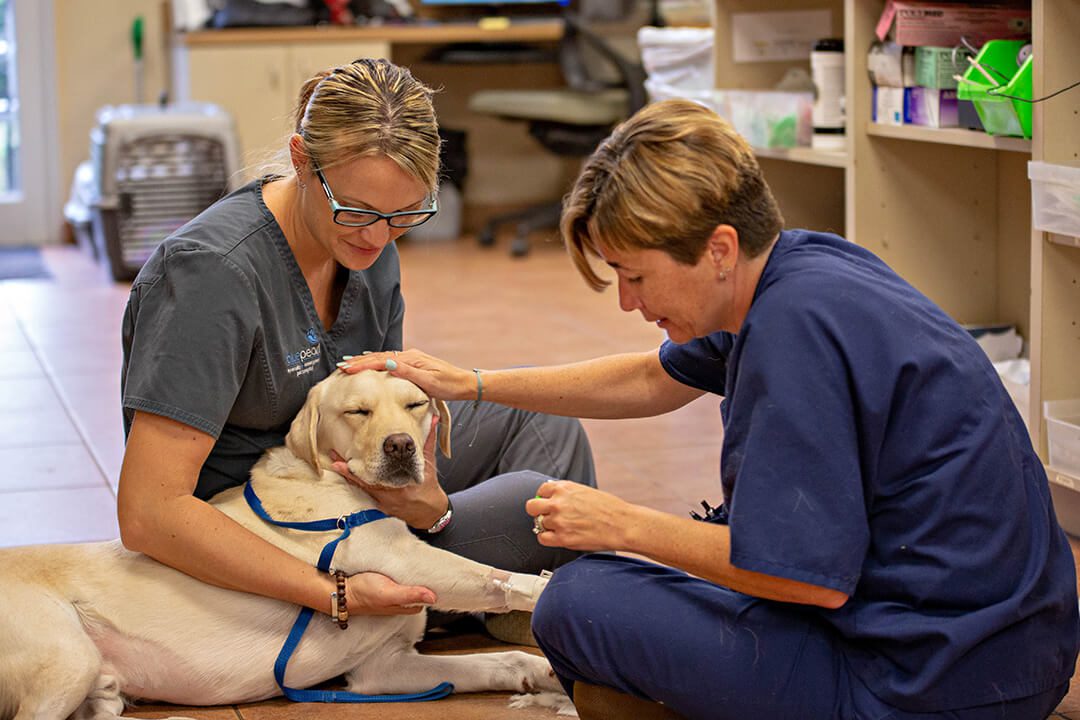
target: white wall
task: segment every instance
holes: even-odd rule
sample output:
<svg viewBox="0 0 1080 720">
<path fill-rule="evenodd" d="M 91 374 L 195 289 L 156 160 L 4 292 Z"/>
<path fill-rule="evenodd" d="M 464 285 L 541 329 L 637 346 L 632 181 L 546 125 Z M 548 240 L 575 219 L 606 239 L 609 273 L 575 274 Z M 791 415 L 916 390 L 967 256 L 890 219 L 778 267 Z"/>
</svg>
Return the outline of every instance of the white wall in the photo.
<svg viewBox="0 0 1080 720">
<path fill-rule="evenodd" d="M 135 70 L 131 40 L 131 25 L 139 14 L 144 17 L 144 98 L 150 102 L 167 86 L 168 72 L 164 34 L 168 3 L 157 0 L 54 0 L 57 104 L 59 135 L 59 158 L 58 197 L 66 199 L 74 172 L 79 162 L 89 157 L 89 132 L 93 126 L 96 109 L 107 104 L 131 103 L 135 100 L 134 80 Z"/>
</svg>

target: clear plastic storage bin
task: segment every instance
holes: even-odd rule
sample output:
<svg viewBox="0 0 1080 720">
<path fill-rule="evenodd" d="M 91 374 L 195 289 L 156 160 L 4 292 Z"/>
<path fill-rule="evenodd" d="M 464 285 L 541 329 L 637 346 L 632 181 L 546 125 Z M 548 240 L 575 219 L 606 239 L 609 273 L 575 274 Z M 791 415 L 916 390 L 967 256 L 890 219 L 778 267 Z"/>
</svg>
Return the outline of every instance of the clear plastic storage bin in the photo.
<svg viewBox="0 0 1080 720">
<path fill-rule="evenodd" d="M 1072 476 L 1075 479 L 1080 479 L 1080 400 L 1064 400 L 1044 402 L 1044 412 L 1048 431 L 1049 463 L 1052 468 Z"/>
<path fill-rule="evenodd" d="M 1036 229 L 1069 237 L 1073 244 L 1080 245 L 1080 168 L 1035 161 L 1030 161 L 1028 165 L 1028 176 L 1031 181 L 1032 193 L 1032 212 L 1033 224 Z"/>
<path fill-rule="evenodd" d="M 813 94 L 809 92 L 764 91 L 720 89 L 715 91 L 713 109 L 730 122 L 737 132 L 741 135 L 755 148 L 788 148 L 811 145 Z"/>
</svg>

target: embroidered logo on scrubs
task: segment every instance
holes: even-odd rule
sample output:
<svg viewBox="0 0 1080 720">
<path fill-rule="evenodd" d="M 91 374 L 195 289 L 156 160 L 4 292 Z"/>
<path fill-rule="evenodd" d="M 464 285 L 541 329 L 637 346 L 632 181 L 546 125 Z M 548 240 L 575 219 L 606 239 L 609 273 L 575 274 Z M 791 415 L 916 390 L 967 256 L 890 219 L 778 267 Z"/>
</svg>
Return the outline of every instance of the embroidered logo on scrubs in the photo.
<svg viewBox="0 0 1080 720">
<path fill-rule="evenodd" d="M 318 342 L 318 336 L 314 327 L 310 327 L 305 334 L 305 338 L 310 346 L 293 352 L 286 354 L 286 364 L 288 373 L 298 377 L 311 373 L 319 363 L 321 356 L 321 346 Z"/>
</svg>

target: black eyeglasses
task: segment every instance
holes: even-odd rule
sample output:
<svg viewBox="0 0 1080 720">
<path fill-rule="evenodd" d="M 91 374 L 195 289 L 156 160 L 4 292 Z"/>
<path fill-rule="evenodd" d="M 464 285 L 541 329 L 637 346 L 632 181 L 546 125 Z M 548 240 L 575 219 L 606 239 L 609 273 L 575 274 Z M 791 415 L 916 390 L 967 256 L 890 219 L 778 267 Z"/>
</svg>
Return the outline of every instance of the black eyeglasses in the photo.
<svg viewBox="0 0 1080 720">
<path fill-rule="evenodd" d="M 439 211 L 436 197 L 431 197 L 430 207 L 421 210 L 384 213 L 369 209 L 357 208 L 343 206 L 335 199 L 322 171 L 316 167 L 315 172 L 320 181 L 329 202 L 333 215 L 333 221 L 337 224 L 349 227 L 366 227 L 377 222 L 381 219 L 386 221 L 390 227 L 401 229 L 411 228 L 422 224 L 432 218 Z"/>
</svg>

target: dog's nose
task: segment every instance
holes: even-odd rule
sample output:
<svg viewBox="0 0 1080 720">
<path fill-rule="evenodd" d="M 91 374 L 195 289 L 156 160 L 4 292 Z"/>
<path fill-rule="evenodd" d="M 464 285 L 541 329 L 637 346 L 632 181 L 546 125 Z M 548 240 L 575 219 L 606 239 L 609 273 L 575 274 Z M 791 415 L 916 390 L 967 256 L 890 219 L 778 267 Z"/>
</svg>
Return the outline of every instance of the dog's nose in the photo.
<svg viewBox="0 0 1080 720">
<path fill-rule="evenodd" d="M 390 458 L 398 460 L 404 460 L 412 457 L 415 453 L 416 447 L 414 441 L 408 434 L 402 433 L 395 433 L 385 438 L 383 445 L 384 453 Z"/>
</svg>

